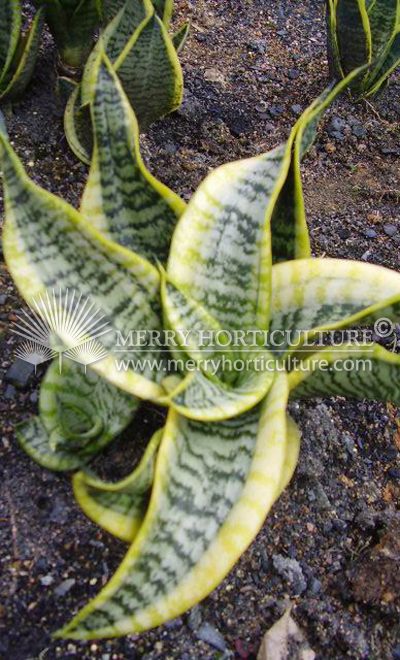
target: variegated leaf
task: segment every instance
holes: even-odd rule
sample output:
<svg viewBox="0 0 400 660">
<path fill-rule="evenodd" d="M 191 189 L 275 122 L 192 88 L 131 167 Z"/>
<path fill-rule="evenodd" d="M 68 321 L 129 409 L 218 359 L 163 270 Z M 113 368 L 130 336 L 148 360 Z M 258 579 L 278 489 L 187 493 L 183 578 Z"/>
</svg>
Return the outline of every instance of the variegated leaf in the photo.
<svg viewBox="0 0 400 660">
<path fill-rule="evenodd" d="M 254 354 L 249 352 L 244 353 L 240 361 L 234 361 L 232 366 L 236 379 L 233 385 L 225 384 L 219 380 L 211 380 L 204 372 L 197 369 L 193 373 L 189 373 L 179 385 L 171 393 L 168 398 L 162 399 L 162 403 L 167 403 L 177 410 L 180 414 L 191 419 L 202 421 L 217 421 L 229 419 L 251 409 L 264 398 L 271 386 L 274 379 L 274 365 L 270 355 L 265 352 L 258 351 Z M 222 368 L 217 357 L 210 366 L 206 365 L 209 370 L 214 369 L 217 374 Z"/>
<path fill-rule="evenodd" d="M 270 292 L 271 247 L 269 222 L 276 198 L 285 180 L 290 163 L 290 148 L 282 146 L 260 156 L 224 165 L 213 171 L 199 187 L 178 223 L 174 233 L 167 270 L 168 275 L 177 287 L 206 309 L 226 331 L 266 328 L 268 324 Z"/>
<path fill-rule="evenodd" d="M 20 38 L 21 24 L 21 7 L 20 0 L 3 0 L 0 4 L 0 86 L 4 87 L 4 79 L 9 70 Z"/>
<path fill-rule="evenodd" d="M 21 37 L 13 58 L 17 58 L 14 63 L 15 70 L 12 69 L 12 78 L 6 77 L 0 86 L 0 100 L 13 100 L 17 98 L 24 92 L 32 77 L 39 50 L 44 19 L 42 10 L 38 11 L 26 36 Z"/>
<path fill-rule="evenodd" d="M 110 384 L 90 369 L 85 370 L 81 364 L 65 360 L 60 374 L 57 361 L 51 364 L 41 384 L 39 404 L 39 416 L 22 423 L 17 427 L 17 437 L 21 445 L 33 459 L 48 469 L 59 470 L 71 470 L 81 466 L 100 451 L 128 425 L 138 408 L 139 400 Z"/>
<path fill-rule="evenodd" d="M 67 103 L 64 115 L 64 130 L 69 146 L 75 155 L 86 164 L 90 164 L 93 145 L 93 139 L 89 109 L 81 106 L 80 98 L 81 88 L 81 84 L 75 84 L 75 88 L 70 97 Z"/>
<path fill-rule="evenodd" d="M 166 262 L 173 230 L 178 219 L 185 207 L 184 202 L 169 189 L 154 178 L 146 169 L 140 156 L 138 127 L 134 114 L 119 82 L 108 61 L 99 59 L 94 65 L 93 74 L 95 76 L 94 95 L 90 103 L 94 136 L 94 148 L 91 166 L 81 205 L 81 212 L 85 219 L 112 239 L 147 259 L 154 264 Z"/>
<path fill-rule="evenodd" d="M 183 24 L 172 37 L 173 44 L 176 51 L 179 54 L 182 50 L 186 42 L 189 35 L 190 29 L 190 21 Z"/>
<path fill-rule="evenodd" d="M 77 473 L 73 479 L 73 485 L 75 498 L 84 512 L 89 518 L 115 536 L 126 542 L 132 542 L 142 524 L 149 501 L 149 494 L 153 480 L 156 453 L 164 430 L 160 429 L 154 435 L 147 447 L 144 455 L 138 466 L 133 473 L 118 483 L 109 483 L 101 481 L 87 471 Z"/>
<path fill-rule="evenodd" d="M 128 42 L 135 33 L 139 34 L 138 29 L 146 18 L 153 13 L 153 8 L 150 0 L 127 0 L 110 23 L 106 27 L 86 63 L 82 80 L 81 102 L 83 106 L 89 104 L 95 92 L 96 73 L 93 71 L 93 67 L 103 51 L 113 64 Z"/>
<path fill-rule="evenodd" d="M 320 351 L 310 356 L 302 362 L 301 368 L 290 373 L 289 382 L 292 395 L 296 397 L 329 396 L 346 396 L 361 399 L 367 399 L 387 401 L 400 405 L 400 355 L 389 352 L 377 344 L 362 346 L 349 343 Z"/>
<path fill-rule="evenodd" d="M 153 380 L 156 376 L 149 360 L 135 365 L 128 361 L 142 357 L 139 348 L 117 347 L 117 337 L 126 338 L 131 330 L 146 330 L 160 328 L 158 293 L 160 279 L 157 270 L 148 262 L 132 252 L 109 240 L 92 227 L 69 205 L 32 183 L 27 176 L 4 134 L 0 133 L 0 152 L 6 203 L 6 221 L 3 232 L 3 247 L 9 270 L 23 297 L 29 301 L 33 298 L 37 301 L 56 285 L 63 291 L 68 289 L 79 293 L 82 297 L 81 305 L 89 298 L 109 325 L 110 331 L 97 339 L 107 352 L 107 357 L 92 366 L 97 372 L 118 387 L 143 398 L 156 399 L 164 392 Z M 67 348 L 74 348 L 75 341 L 68 328 L 61 328 L 57 333 Z M 146 353 L 147 359 L 160 355 L 156 346 Z M 128 367 L 121 369 L 116 359 L 127 360 Z"/>
<path fill-rule="evenodd" d="M 270 349 L 278 357 L 289 347 L 302 343 L 306 334 L 310 337 L 319 331 L 368 323 L 382 316 L 397 320 L 400 316 L 400 273 L 378 266 L 347 260 L 325 259 L 308 259 L 291 261 L 273 266 L 272 277 L 271 321 L 269 331 Z"/>
<path fill-rule="evenodd" d="M 262 524 L 280 488 L 286 452 L 286 424 L 287 380 L 285 374 L 279 374 L 264 404 L 241 416 L 219 424 L 203 424 L 185 419 L 170 411 L 157 460 L 153 490 L 145 519 L 129 551 L 113 578 L 101 593 L 78 614 L 69 625 L 59 632 L 58 636 L 79 639 L 88 639 L 131 634 L 162 623 L 179 615 L 209 594 L 227 573 L 252 540 Z"/>
<path fill-rule="evenodd" d="M 141 130 L 145 131 L 152 122 L 177 109 L 182 102 L 183 86 L 183 78 L 180 63 L 171 39 L 164 25 L 155 13 L 144 21 L 131 38 L 115 62 L 114 67 L 121 81 L 126 94 L 135 112 Z"/>
<path fill-rule="evenodd" d="M 292 478 L 297 465 L 300 450 L 301 434 L 300 430 L 297 425 L 291 417 L 287 414 L 287 437 L 286 450 L 280 485 L 278 489 L 276 499 L 278 499 L 290 482 Z"/>
<path fill-rule="evenodd" d="M 163 22 L 167 29 L 168 28 L 172 17 L 174 0 L 151 0 L 156 12 Z"/>
<path fill-rule="evenodd" d="M 336 13 L 337 40 L 341 61 L 341 67 L 345 75 L 348 74 L 358 67 L 371 63 L 371 53 L 372 49 L 371 38 L 371 34 L 365 0 L 335 0 L 334 4 Z"/>
<path fill-rule="evenodd" d="M 400 32 L 397 32 L 384 59 L 374 70 L 369 81 L 369 87 L 365 95 L 366 97 L 375 95 L 385 83 L 392 72 L 397 68 L 400 63 Z"/>
<path fill-rule="evenodd" d="M 161 292 L 164 324 L 173 331 L 175 340 L 180 346 L 173 351 L 175 356 L 184 360 L 186 356 L 197 363 L 198 367 L 202 370 L 213 380 L 224 380 L 228 383 L 236 379 L 236 375 L 232 367 L 234 356 L 231 339 L 207 310 L 174 285 L 163 274 Z M 224 359 L 225 369 L 219 369 L 212 366 L 220 359 Z"/>
</svg>

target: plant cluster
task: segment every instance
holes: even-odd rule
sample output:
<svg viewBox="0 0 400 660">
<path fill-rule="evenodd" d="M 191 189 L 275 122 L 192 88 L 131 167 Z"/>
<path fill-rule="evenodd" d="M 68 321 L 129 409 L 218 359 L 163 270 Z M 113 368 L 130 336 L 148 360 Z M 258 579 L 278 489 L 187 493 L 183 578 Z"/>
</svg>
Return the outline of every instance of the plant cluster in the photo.
<svg viewBox="0 0 400 660">
<path fill-rule="evenodd" d="M 334 348 L 313 346 L 313 339 L 322 332 L 369 324 L 381 316 L 398 321 L 400 316 L 400 274 L 381 267 L 351 261 L 311 258 L 300 174 L 300 161 L 315 139 L 319 118 L 340 92 L 366 72 L 358 69 L 338 84 L 330 86 L 300 117 L 285 143 L 262 155 L 223 165 L 208 175 L 187 205 L 146 170 L 140 155 L 138 122 L 117 70 L 101 47 L 90 62 L 90 80 L 86 91 L 93 132 L 91 165 L 79 212 L 30 181 L 4 132 L 0 131 L 0 157 L 3 173 L 6 207 L 3 246 L 8 267 L 21 294 L 27 301 L 43 299 L 54 286 L 77 291 L 93 300 L 112 331 L 98 337 L 106 357 L 84 370 L 71 362 L 61 373 L 53 363 L 42 382 L 38 417 L 23 422 L 17 431 L 20 443 L 37 462 L 56 471 L 81 468 L 72 479 L 76 500 L 91 519 L 131 546 L 111 582 L 57 635 L 81 640 L 135 633 L 175 617 L 206 596 L 219 583 L 255 537 L 271 507 L 290 480 L 297 463 L 301 433 L 287 411 L 289 398 L 340 395 L 400 402 L 400 357 L 375 344 L 366 348 L 348 341 Z M 154 434 L 137 469 L 120 483 L 102 482 L 85 464 L 129 424 L 143 398 L 167 408 L 166 424 Z M 126 337 L 132 329 L 143 332 L 168 330 L 187 339 L 176 346 L 145 343 L 145 361 L 141 344 L 116 352 L 116 336 Z M 277 350 L 272 341 L 253 343 L 254 330 L 270 337 L 274 330 L 283 330 L 288 343 Z M 73 348 L 74 337 L 65 325 L 58 334 L 65 347 Z M 203 330 L 218 333 L 221 343 L 199 341 Z M 372 366 L 367 372 L 357 369 L 357 360 L 367 356 Z M 239 332 L 246 339 L 238 345 L 229 338 Z M 338 358 L 346 360 L 353 368 L 338 369 Z M 179 367 L 167 371 L 173 356 Z"/>
<path fill-rule="evenodd" d="M 397 67 L 400 61 L 400 0 L 386 1 L 388 0 L 326 0 L 327 8 L 328 52 L 332 76 L 344 77 L 357 67 L 367 64 L 368 68 L 363 77 L 356 81 L 353 92 L 363 97 L 370 97 L 376 94 L 387 82 L 389 76 Z"/>
</svg>

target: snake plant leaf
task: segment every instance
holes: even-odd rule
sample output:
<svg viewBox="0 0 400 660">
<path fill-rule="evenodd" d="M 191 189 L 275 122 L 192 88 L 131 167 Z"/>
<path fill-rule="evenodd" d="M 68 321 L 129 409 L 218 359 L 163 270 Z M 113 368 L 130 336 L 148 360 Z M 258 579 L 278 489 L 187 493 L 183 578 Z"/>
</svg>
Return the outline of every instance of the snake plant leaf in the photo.
<svg viewBox="0 0 400 660">
<path fill-rule="evenodd" d="M 220 381 L 212 380 L 202 371 L 197 370 L 187 375 L 170 394 L 170 395 L 161 401 L 170 405 L 182 415 L 194 420 L 205 421 L 219 421 L 229 419 L 251 409 L 264 398 L 271 387 L 274 377 L 274 366 L 270 355 L 266 352 L 259 351 L 255 353 L 246 352 L 243 357 L 243 370 L 237 375 L 238 367 L 235 361 L 232 366 L 236 369 L 236 381 L 233 385 L 225 384 Z M 214 368 L 219 368 L 216 360 Z"/>
<path fill-rule="evenodd" d="M 158 15 L 154 14 L 145 20 L 131 38 L 113 65 L 121 81 L 126 94 L 135 112 L 141 131 L 146 131 L 152 122 L 176 110 L 182 102 L 183 90 L 183 78 L 181 66 L 170 36 Z"/>
<path fill-rule="evenodd" d="M 185 203 L 168 188 L 156 180 L 145 168 L 140 154 L 138 126 L 133 112 L 120 83 L 107 59 L 99 59 L 93 70 L 96 80 L 94 86 L 95 94 L 90 104 L 94 137 L 94 148 L 91 166 L 81 205 L 81 213 L 86 220 L 113 240 L 130 249 L 154 264 L 166 262 L 173 230 L 179 217 L 185 208 Z"/>
<path fill-rule="evenodd" d="M 366 324 L 381 316 L 396 320 L 400 317 L 400 274 L 382 267 L 348 260 L 326 259 L 317 259 L 295 260 L 273 266 L 272 276 L 271 322 L 269 327 L 270 349 L 280 356 L 289 346 L 293 346 L 320 331 L 346 327 L 358 324 Z"/>
<path fill-rule="evenodd" d="M 93 148 L 93 139 L 89 109 L 81 106 L 80 96 L 81 92 L 81 84 L 75 84 L 75 87 L 67 103 L 64 115 L 64 130 L 69 145 L 74 154 L 83 162 L 89 165 L 91 161 L 91 156 Z"/>
<path fill-rule="evenodd" d="M 260 156 L 224 165 L 213 171 L 199 187 L 179 221 L 174 232 L 167 269 L 168 278 L 183 292 L 205 308 L 227 332 L 268 327 L 270 290 L 271 250 L 269 219 L 276 198 L 285 180 L 290 162 L 290 150 L 283 146 Z"/>
<path fill-rule="evenodd" d="M 160 428 L 153 436 L 138 466 L 129 476 L 117 483 L 110 483 L 104 482 L 94 477 L 87 471 L 82 471 L 75 474 L 73 478 L 74 495 L 78 504 L 89 518 L 115 536 L 128 543 L 132 542 L 138 531 L 143 521 L 148 504 L 149 494 L 153 481 L 156 453 L 164 430 Z"/>
<path fill-rule="evenodd" d="M 233 367 L 234 353 L 231 346 L 231 339 L 208 311 L 174 285 L 171 281 L 167 280 L 166 274 L 162 271 L 162 278 L 161 293 L 164 323 L 168 329 L 172 329 L 180 350 L 175 350 L 175 355 L 181 357 L 187 356 L 192 360 L 213 380 L 221 379 L 230 382 L 236 377 Z M 223 359 L 224 365 L 223 369 L 216 368 L 218 361 Z"/>
<path fill-rule="evenodd" d="M 3 81 L 10 67 L 20 38 L 21 24 L 21 6 L 19 0 L 7 0 L 0 3 L 0 86 L 3 85 Z"/>
<path fill-rule="evenodd" d="M 80 468 L 90 457 L 84 458 L 75 450 L 70 452 L 62 449 L 54 450 L 49 447 L 49 436 L 39 416 L 35 416 L 16 425 L 16 437 L 21 447 L 32 459 L 43 467 L 53 471 L 72 471 Z"/>
<path fill-rule="evenodd" d="M 23 297 L 28 300 L 46 298 L 46 292 L 56 286 L 63 290 L 77 291 L 82 297 L 81 305 L 89 298 L 109 325 L 110 331 L 97 339 L 107 352 L 107 357 L 92 366 L 97 372 L 112 383 L 131 394 L 152 400 L 163 394 L 164 390 L 154 382 L 155 374 L 150 360 L 142 362 L 134 368 L 131 361 L 141 357 L 140 348 L 116 347 L 119 332 L 125 338 L 132 329 L 141 330 L 158 329 L 160 325 L 158 294 L 160 277 L 157 270 L 148 262 L 132 252 L 109 240 L 87 223 L 78 212 L 55 196 L 45 191 L 30 181 L 4 134 L 0 132 L 0 154 L 6 203 L 6 220 L 3 232 L 3 249 L 10 272 Z M 69 348 L 74 348 L 75 340 L 69 328 L 62 327 L 58 332 L 60 340 Z M 160 355 L 156 346 L 147 352 L 148 359 Z M 126 370 L 119 367 L 117 359 L 126 359 L 128 365 Z"/>
<path fill-rule="evenodd" d="M 172 38 L 173 44 L 175 49 L 178 54 L 182 51 L 190 32 L 190 21 L 183 24 L 175 33 Z"/>
<path fill-rule="evenodd" d="M 286 407 L 288 392 L 286 374 L 279 375 L 262 405 L 243 415 L 219 424 L 205 424 L 187 420 L 170 410 L 157 459 L 152 493 L 145 519 L 131 547 L 116 573 L 100 594 L 83 609 L 57 636 L 78 639 L 102 638 L 135 633 L 176 617 L 202 599 L 222 580 L 258 532 L 280 488 L 286 453 Z"/>
<path fill-rule="evenodd" d="M 62 63 L 68 67 L 76 68 L 83 66 L 92 48 L 95 31 L 99 25 L 101 20 L 99 4 L 98 0 L 74 0 L 70 2 L 63 0 L 35 0 L 35 6 L 44 9 L 47 23 L 57 46 Z"/>
<path fill-rule="evenodd" d="M 35 417 L 24 422 L 17 427 L 17 437 L 21 446 L 33 459 L 46 468 L 59 471 L 79 468 L 100 451 L 130 423 L 140 404 L 138 399 L 113 386 L 99 376 L 91 369 L 84 370 L 83 366 L 65 359 L 61 375 L 56 360 L 51 364 L 41 384 L 39 403 L 39 417 Z"/>
<path fill-rule="evenodd" d="M 320 351 L 311 356 L 302 363 L 302 369 L 290 372 L 289 381 L 292 396 L 296 397 L 329 396 L 345 396 L 360 399 L 369 399 L 400 404 L 400 355 L 392 353 L 376 344 L 361 346 L 348 343 Z"/>
<path fill-rule="evenodd" d="M 376 67 L 373 74 L 371 76 L 369 90 L 365 93 L 365 97 L 369 97 L 375 95 L 386 82 L 391 73 L 397 68 L 400 63 L 400 32 L 398 32 L 394 38 L 384 60 L 381 65 Z"/>
<path fill-rule="evenodd" d="M 168 30 L 171 19 L 173 11 L 174 0 L 151 0 L 156 12 Z"/>
<path fill-rule="evenodd" d="M 13 100 L 20 97 L 31 80 L 39 51 L 41 36 L 43 25 L 43 12 L 39 10 L 34 18 L 27 34 L 20 37 L 18 42 L 8 69 L 4 68 L 1 76 L 0 85 L 0 100 Z"/>
<path fill-rule="evenodd" d="M 82 79 L 81 102 L 82 106 L 89 104 L 95 92 L 94 87 L 96 77 L 93 72 L 93 68 L 101 53 L 104 52 L 113 64 L 132 36 L 140 32 L 139 28 L 142 24 L 144 20 L 152 14 L 154 10 L 150 0 L 127 0 L 120 9 L 117 14 L 110 22 L 102 33 L 101 37 L 92 51 L 86 63 Z"/>
<path fill-rule="evenodd" d="M 292 478 L 297 465 L 300 451 L 301 431 L 293 419 L 287 414 L 287 436 L 286 449 L 280 484 L 277 492 L 276 499 L 277 500 L 288 485 Z"/>
<path fill-rule="evenodd" d="M 337 38 L 339 50 L 341 54 L 341 64 L 345 76 L 355 69 L 367 63 L 371 62 L 372 45 L 371 40 L 371 33 L 365 0 L 336 0 L 335 2 L 337 29 Z"/>
<path fill-rule="evenodd" d="M 355 82 L 352 86 L 362 97 L 371 96 L 377 92 L 400 61 L 399 33 L 400 23 L 400 0 L 327 0 L 328 51 L 332 75 L 343 77 L 357 66 L 367 63 L 368 69 L 363 78 Z"/>
</svg>

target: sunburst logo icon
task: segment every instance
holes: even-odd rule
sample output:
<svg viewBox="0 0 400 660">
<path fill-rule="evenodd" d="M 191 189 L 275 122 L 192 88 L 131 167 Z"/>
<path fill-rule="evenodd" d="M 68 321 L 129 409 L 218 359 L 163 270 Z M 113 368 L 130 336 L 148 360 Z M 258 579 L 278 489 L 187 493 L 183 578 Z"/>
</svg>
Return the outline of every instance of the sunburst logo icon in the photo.
<svg viewBox="0 0 400 660">
<path fill-rule="evenodd" d="M 97 338 L 110 331 L 110 327 L 99 309 L 95 310 L 95 305 L 89 298 L 70 290 L 62 291 L 53 289 L 51 293 L 47 291 L 45 295 L 33 299 L 28 312 L 23 309 L 16 322 L 11 323 L 11 331 L 25 339 L 17 348 L 15 354 L 21 359 L 35 365 L 35 372 L 38 365 L 54 358 L 58 355 L 60 374 L 62 369 L 62 359 L 66 357 L 86 366 L 102 359 L 107 356 L 107 352 Z M 67 335 L 69 339 L 69 349 L 64 345 L 61 338 Z"/>
</svg>

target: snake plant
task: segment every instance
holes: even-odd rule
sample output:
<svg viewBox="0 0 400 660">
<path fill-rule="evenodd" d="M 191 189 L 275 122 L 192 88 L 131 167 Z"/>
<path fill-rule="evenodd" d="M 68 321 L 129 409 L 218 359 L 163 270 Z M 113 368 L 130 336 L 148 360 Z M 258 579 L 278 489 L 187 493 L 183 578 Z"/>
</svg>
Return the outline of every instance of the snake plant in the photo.
<svg viewBox="0 0 400 660">
<path fill-rule="evenodd" d="M 111 485 L 85 469 L 73 476 L 75 497 L 90 518 L 131 545 L 121 565 L 106 587 L 56 635 L 76 639 L 90 639 L 136 633 L 175 617 L 211 593 L 256 536 L 270 509 L 291 478 L 297 462 L 301 432 L 287 413 L 288 397 L 339 394 L 400 402 L 400 357 L 376 345 L 361 347 L 347 342 L 337 349 L 301 352 L 305 340 L 311 343 L 317 332 L 369 323 L 381 316 L 397 320 L 400 315 L 400 275 L 386 268 L 346 260 L 311 258 L 304 209 L 299 160 L 314 141 L 319 116 L 355 75 L 326 90 L 300 117 L 285 144 L 259 156 L 225 165 L 208 175 L 187 206 L 147 172 L 140 158 L 137 123 L 129 102 L 111 64 L 102 54 L 93 65 L 94 84 L 90 101 L 94 143 L 90 173 L 79 212 L 30 181 L 3 131 L 0 135 L 0 155 L 4 178 L 6 209 L 3 244 L 7 265 L 24 299 L 37 299 L 54 285 L 78 290 L 96 302 L 112 330 L 98 338 L 108 355 L 90 368 L 110 385 L 109 420 L 102 420 L 111 434 L 115 415 L 121 428 L 130 419 L 129 400 L 111 403 L 117 390 L 123 396 L 145 399 L 164 405 L 168 411 L 165 424 L 151 439 L 139 466 L 125 480 Z M 164 328 L 187 340 L 173 346 L 149 341 L 127 345 L 130 331 L 157 332 Z M 53 451 L 44 398 L 40 431 L 47 455 Z M 254 331 L 271 339 L 273 331 L 283 332 L 288 344 L 276 351 L 272 341 L 253 342 Z M 213 330 L 226 338 L 220 345 L 199 341 L 200 332 Z M 66 452 L 69 439 L 53 405 L 52 423 L 65 438 L 59 444 Z M 58 396 L 71 390 L 72 374 L 57 376 Z M 85 415 L 98 418 L 104 399 L 93 398 Z M 228 369 L 209 369 L 209 356 L 225 360 Z M 38 457 L 32 433 L 25 435 L 25 447 Z M 358 358 L 368 359 L 371 367 L 367 375 L 356 367 Z M 168 358 L 183 358 L 174 373 L 168 373 Z M 293 345 L 304 368 L 292 369 Z M 347 359 L 351 368 L 339 370 L 337 356 Z M 51 373 L 43 386 L 54 397 Z M 66 330 L 59 337 L 68 347 L 73 341 Z M 241 332 L 239 346 L 228 337 Z M 301 339 L 291 341 L 301 329 Z"/>
<path fill-rule="evenodd" d="M 88 109 L 93 83 L 93 65 L 100 51 L 104 50 L 114 67 L 133 108 L 141 130 L 146 131 L 150 124 L 161 117 L 172 112 L 178 108 L 182 101 L 183 85 L 182 71 L 177 54 L 183 46 L 188 34 L 189 24 L 184 24 L 172 39 L 167 30 L 170 22 L 174 1 L 152 3 L 148 0 L 127 0 L 123 3 L 114 2 L 105 4 L 105 14 L 110 20 L 87 62 L 81 84 L 77 85 L 67 104 L 64 123 L 66 136 L 72 150 L 83 161 L 89 164 L 92 146 L 91 122 Z"/>
<path fill-rule="evenodd" d="M 367 72 L 355 85 L 354 89 L 361 97 L 370 97 L 378 92 L 398 65 L 400 61 L 400 0 L 327 0 L 328 52 L 332 75 L 344 77 L 355 68 L 365 64 L 369 65 Z"/>
<path fill-rule="evenodd" d="M 102 10 L 100 0 L 34 0 L 34 4 L 44 10 L 47 24 L 54 39 L 59 55 L 61 64 L 68 68 L 78 68 L 83 66 L 93 46 L 95 31 L 100 25 Z"/>
<path fill-rule="evenodd" d="M 0 101 L 13 100 L 22 94 L 31 79 L 38 54 L 43 23 L 42 10 L 37 13 L 26 35 L 21 35 L 21 24 L 22 20 L 20 0 L 3 0 L 0 5 Z"/>
</svg>

